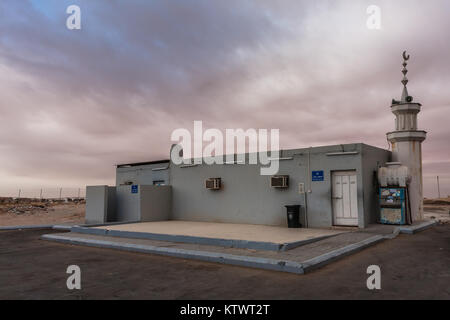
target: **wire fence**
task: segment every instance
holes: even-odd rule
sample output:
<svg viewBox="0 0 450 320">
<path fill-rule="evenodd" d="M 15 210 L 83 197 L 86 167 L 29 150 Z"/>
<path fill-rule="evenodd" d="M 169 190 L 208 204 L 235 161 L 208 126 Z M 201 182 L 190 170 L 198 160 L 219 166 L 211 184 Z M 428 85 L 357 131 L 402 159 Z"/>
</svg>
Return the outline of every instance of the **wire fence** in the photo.
<svg viewBox="0 0 450 320">
<path fill-rule="evenodd" d="M 22 198 L 41 199 L 65 199 L 69 198 L 76 199 L 84 199 L 86 195 L 85 193 L 86 187 L 56 187 L 34 188 L 0 188 L 0 197 Z"/>
</svg>

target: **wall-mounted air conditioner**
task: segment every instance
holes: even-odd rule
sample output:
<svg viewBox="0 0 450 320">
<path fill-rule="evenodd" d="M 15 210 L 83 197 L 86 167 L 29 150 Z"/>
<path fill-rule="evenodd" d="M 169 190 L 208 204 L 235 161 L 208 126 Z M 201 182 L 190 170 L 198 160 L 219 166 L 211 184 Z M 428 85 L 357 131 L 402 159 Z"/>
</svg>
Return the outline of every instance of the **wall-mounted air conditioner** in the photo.
<svg viewBox="0 0 450 320">
<path fill-rule="evenodd" d="M 276 188 L 288 188 L 289 186 L 289 176 L 287 175 L 280 175 L 276 176 L 272 176 L 270 182 L 271 180 L 271 187 Z"/>
<path fill-rule="evenodd" d="M 221 178 L 208 178 L 210 179 L 206 179 L 205 182 L 206 189 L 213 190 L 219 190 L 221 187 Z"/>
</svg>

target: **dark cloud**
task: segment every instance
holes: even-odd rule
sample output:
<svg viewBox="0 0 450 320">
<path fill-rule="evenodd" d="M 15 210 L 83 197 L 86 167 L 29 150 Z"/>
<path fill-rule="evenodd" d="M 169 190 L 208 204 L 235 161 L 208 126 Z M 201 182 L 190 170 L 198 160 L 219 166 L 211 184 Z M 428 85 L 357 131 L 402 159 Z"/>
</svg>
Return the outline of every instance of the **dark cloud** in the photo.
<svg viewBox="0 0 450 320">
<path fill-rule="evenodd" d="M 418 124 L 430 134 L 423 147 L 426 195 L 435 193 L 434 175 L 442 175 L 443 191 L 450 194 L 450 153 L 447 142 L 450 131 L 448 125 L 450 65 L 448 61 L 450 46 L 445 30 L 450 30 L 448 1 L 376 1 L 382 11 L 382 30 L 368 31 L 366 9 L 373 1 L 244 1 L 240 0 L 220 1 L 202 0 L 180 1 L 61 1 L 57 0 L 25 1 L 4 0 L 0 4 L 0 158 L 2 187 L 12 187 L 63 184 L 69 186 L 113 182 L 115 163 L 167 158 L 172 130 L 179 127 L 192 128 L 192 120 L 203 120 L 205 127 L 228 128 L 280 128 L 282 148 L 292 148 L 348 142 L 363 142 L 387 148 L 385 133 L 393 129 L 394 118 L 389 109 L 390 100 L 401 95 L 401 52 L 406 48 L 413 54 L 409 67 L 410 93 L 424 105 Z M 82 30 L 70 31 L 65 28 L 66 7 L 77 3 L 82 9 Z"/>
</svg>

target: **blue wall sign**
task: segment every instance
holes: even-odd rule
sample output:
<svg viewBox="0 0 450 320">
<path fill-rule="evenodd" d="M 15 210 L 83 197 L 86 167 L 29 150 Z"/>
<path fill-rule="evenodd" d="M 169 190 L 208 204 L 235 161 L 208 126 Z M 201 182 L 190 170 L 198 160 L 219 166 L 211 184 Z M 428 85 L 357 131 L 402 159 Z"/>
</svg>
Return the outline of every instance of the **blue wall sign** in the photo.
<svg viewBox="0 0 450 320">
<path fill-rule="evenodd" d="M 312 181 L 324 181 L 324 171 L 312 171 Z"/>
<path fill-rule="evenodd" d="M 131 193 L 136 194 L 138 193 L 138 185 L 132 185 L 131 188 Z"/>
</svg>

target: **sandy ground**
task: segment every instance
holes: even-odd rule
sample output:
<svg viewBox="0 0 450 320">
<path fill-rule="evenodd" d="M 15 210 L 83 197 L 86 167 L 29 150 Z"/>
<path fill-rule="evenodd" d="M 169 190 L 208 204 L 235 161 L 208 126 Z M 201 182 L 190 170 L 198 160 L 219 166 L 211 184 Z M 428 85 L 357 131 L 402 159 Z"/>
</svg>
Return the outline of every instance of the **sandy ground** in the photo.
<svg viewBox="0 0 450 320">
<path fill-rule="evenodd" d="M 16 200 L 9 198 L 0 198 L 0 226 L 25 225 L 65 224 L 80 223 L 84 223 L 85 210 L 85 206 L 84 202 L 76 203 L 78 202 L 50 201 L 43 201 L 26 199 Z"/>
<path fill-rule="evenodd" d="M 438 221 L 443 224 L 450 224 L 450 197 L 445 198 L 437 199 L 424 199 L 424 212 L 426 219 L 434 219 Z"/>
</svg>

